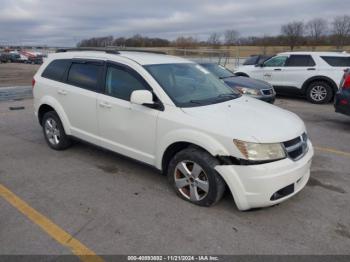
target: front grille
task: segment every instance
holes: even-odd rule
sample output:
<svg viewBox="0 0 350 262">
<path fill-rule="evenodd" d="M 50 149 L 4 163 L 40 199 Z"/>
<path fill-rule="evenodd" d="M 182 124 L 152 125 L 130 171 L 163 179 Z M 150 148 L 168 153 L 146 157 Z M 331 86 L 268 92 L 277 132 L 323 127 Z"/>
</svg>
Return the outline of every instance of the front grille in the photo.
<svg viewBox="0 0 350 262">
<path fill-rule="evenodd" d="M 307 153 L 308 149 L 307 140 L 308 140 L 307 135 L 308 134 L 304 133 L 302 135 L 291 140 L 283 142 L 286 152 L 289 158 L 295 161 L 299 160 L 301 158 Z"/>
<path fill-rule="evenodd" d="M 261 90 L 262 94 L 267 96 L 268 95 L 272 95 L 273 93 L 273 89 L 263 89 Z"/>
</svg>

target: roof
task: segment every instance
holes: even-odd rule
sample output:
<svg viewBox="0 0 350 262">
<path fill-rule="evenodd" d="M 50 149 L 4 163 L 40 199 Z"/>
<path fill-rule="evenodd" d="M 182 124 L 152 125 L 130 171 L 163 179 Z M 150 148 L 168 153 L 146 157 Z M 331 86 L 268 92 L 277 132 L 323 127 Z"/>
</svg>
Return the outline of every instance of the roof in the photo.
<svg viewBox="0 0 350 262">
<path fill-rule="evenodd" d="M 306 51 L 302 51 L 298 52 L 287 52 L 279 53 L 279 55 L 293 55 L 291 54 L 298 55 L 311 55 L 334 56 L 350 56 L 350 54 L 345 52 L 324 52 Z"/>
<path fill-rule="evenodd" d="M 180 63 L 193 63 L 193 62 L 183 58 L 179 57 L 161 54 L 148 53 L 138 52 L 120 51 L 120 55 L 135 61 L 136 62 L 143 65 L 156 64 Z"/>
<path fill-rule="evenodd" d="M 182 63 L 195 63 L 191 61 L 180 57 L 179 57 L 162 54 L 143 52 L 122 51 L 118 51 L 120 54 L 114 54 L 108 53 L 101 51 L 68 51 L 66 52 L 50 54 L 50 58 L 62 58 L 60 59 L 69 58 L 75 58 L 102 59 L 106 59 L 113 60 L 113 58 L 122 57 L 127 58 L 136 62 L 142 65 L 159 64 Z"/>
</svg>

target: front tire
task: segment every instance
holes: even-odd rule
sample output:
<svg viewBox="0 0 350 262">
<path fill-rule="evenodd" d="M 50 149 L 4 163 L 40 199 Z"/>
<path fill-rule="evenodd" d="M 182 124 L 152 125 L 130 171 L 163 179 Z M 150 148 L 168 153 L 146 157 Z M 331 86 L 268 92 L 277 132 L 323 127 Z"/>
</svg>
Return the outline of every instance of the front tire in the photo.
<svg viewBox="0 0 350 262">
<path fill-rule="evenodd" d="M 333 91 L 331 87 L 327 82 L 321 81 L 315 81 L 317 82 L 312 82 L 307 89 L 306 94 L 308 101 L 315 104 L 323 104 L 328 103 L 332 100 L 333 96 Z"/>
<path fill-rule="evenodd" d="M 216 204 L 223 196 L 225 189 L 225 183 L 219 174 L 215 171 L 214 167 L 219 164 L 217 160 L 208 153 L 201 149 L 194 147 L 190 147 L 179 152 L 171 159 L 167 172 L 168 179 L 179 197 L 194 204 L 202 206 L 210 206 Z"/>
<path fill-rule="evenodd" d="M 66 149 L 71 145 L 71 141 L 70 139 L 66 134 L 61 121 L 59 117 L 56 112 L 52 111 L 48 111 L 43 117 L 42 124 L 44 136 L 47 143 L 52 149 L 57 150 L 62 150 Z"/>
</svg>

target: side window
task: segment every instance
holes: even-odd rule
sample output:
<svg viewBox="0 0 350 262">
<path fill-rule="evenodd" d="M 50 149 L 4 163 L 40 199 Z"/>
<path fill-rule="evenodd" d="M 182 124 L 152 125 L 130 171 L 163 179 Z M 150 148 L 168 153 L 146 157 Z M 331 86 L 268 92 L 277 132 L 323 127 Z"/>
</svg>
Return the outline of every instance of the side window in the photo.
<svg viewBox="0 0 350 262">
<path fill-rule="evenodd" d="M 267 67 L 283 67 L 288 57 L 286 56 L 276 56 L 264 62 L 264 66 Z"/>
<path fill-rule="evenodd" d="M 330 66 L 337 67 L 349 67 L 350 65 L 350 57 L 330 56 L 321 56 L 322 59 L 327 62 Z"/>
<path fill-rule="evenodd" d="M 315 63 L 313 59 L 310 55 L 291 55 L 287 61 L 286 60 L 285 66 L 288 67 L 306 67 L 315 66 Z"/>
<path fill-rule="evenodd" d="M 97 91 L 98 87 L 98 81 L 103 68 L 103 66 L 97 63 L 75 63 L 73 62 L 71 66 L 68 74 L 67 83 L 79 87 L 93 91 Z"/>
<path fill-rule="evenodd" d="M 58 81 L 63 81 L 63 77 L 71 62 L 71 60 L 69 59 L 57 59 L 59 60 L 55 60 L 50 63 L 43 72 L 41 76 L 48 79 Z"/>
<path fill-rule="evenodd" d="M 121 66 L 110 66 L 107 68 L 106 81 L 106 94 L 117 98 L 129 101 L 132 92 L 136 90 L 142 90 L 149 89 L 144 81 L 140 76 L 128 69 Z"/>
</svg>

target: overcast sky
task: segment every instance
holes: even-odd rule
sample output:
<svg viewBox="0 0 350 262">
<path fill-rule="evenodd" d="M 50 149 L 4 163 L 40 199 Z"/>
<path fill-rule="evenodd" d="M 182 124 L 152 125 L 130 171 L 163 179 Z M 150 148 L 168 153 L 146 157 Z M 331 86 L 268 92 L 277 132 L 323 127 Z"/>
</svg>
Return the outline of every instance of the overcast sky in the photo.
<svg viewBox="0 0 350 262">
<path fill-rule="evenodd" d="M 306 21 L 315 17 L 321 17 L 331 20 L 334 16 L 346 14 L 349 9 L 348 1 L 340 0 L 242 0 L 238 1 L 218 0 L 131 0 L 127 1 L 111 0 L 0 0 L 0 44 L 44 44 L 54 46 L 72 46 L 82 39 L 97 36 L 111 35 L 116 36 L 131 36 L 137 33 L 147 36 L 173 39 L 180 35 L 197 37 L 199 39 L 206 39 L 211 32 L 221 32 L 227 29 L 234 29 L 239 31 L 241 36 L 256 35 L 272 35 L 280 33 L 280 25 L 289 21 L 298 20 Z"/>
</svg>

